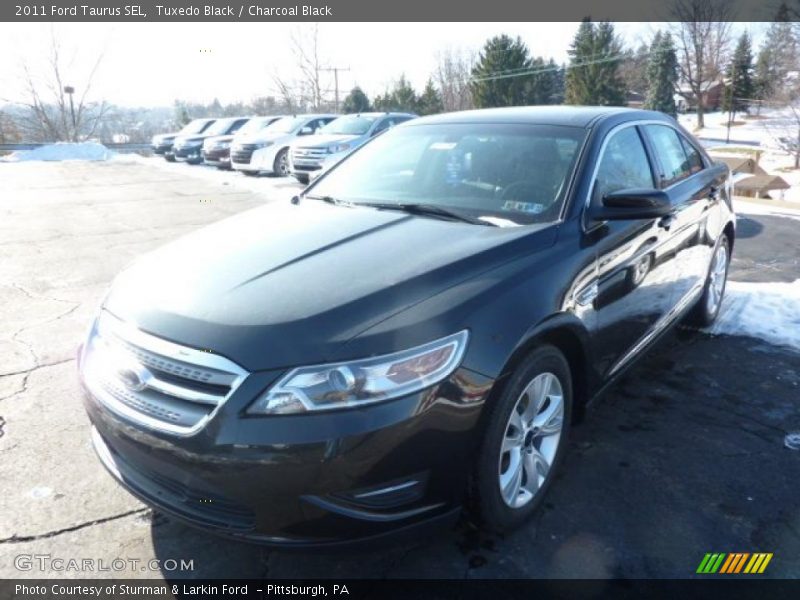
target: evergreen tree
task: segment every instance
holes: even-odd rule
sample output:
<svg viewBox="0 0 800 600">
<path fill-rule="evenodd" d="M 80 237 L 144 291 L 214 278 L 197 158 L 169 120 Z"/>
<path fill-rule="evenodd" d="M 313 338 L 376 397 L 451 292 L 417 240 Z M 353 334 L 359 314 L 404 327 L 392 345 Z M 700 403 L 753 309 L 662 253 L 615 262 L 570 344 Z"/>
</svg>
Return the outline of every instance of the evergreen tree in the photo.
<svg viewBox="0 0 800 600">
<path fill-rule="evenodd" d="M 624 105 L 626 100 L 625 86 L 619 74 L 622 52 L 621 44 L 610 22 L 601 22 L 596 25 L 589 19 L 583 20 L 569 49 L 570 65 L 566 75 L 565 101 L 569 104 L 584 105 Z"/>
<path fill-rule="evenodd" d="M 551 58 L 547 61 L 540 57 L 536 57 L 530 61 L 532 73 L 527 83 L 525 94 L 526 104 L 543 105 L 562 103 L 563 98 L 563 91 L 562 70 Z"/>
<path fill-rule="evenodd" d="M 368 97 L 359 86 L 355 86 L 347 95 L 343 102 L 343 112 L 346 114 L 368 112 L 370 109 L 370 103 Z"/>
<path fill-rule="evenodd" d="M 623 59 L 620 65 L 619 74 L 623 81 L 627 92 L 635 92 L 641 94 L 645 94 L 648 88 L 648 79 L 647 72 L 649 61 L 650 48 L 646 44 L 642 43 L 636 50 L 628 49 L 623 52 Z"/>
<path fill-rule="evenodd" d="M 420 115 L 427 115 L 440 113 L 444 110 L 442 98 L 439 92 L 434 85 L 431 78 L 427 82 L 425 87 L 417 102 L 417 110 Z"/>
<path fill-rule="evenodd" d="M 677 110 L 674 98 L 675 89 L 678 79 L 678 63 L 675 49 L 669 33 L 657 32 L 650 47 L 650 56 L 646 72 L 648 84 L 646 98 L 644 105 L 645 109 L 660 111 L 675 117 L 677 116 Z"/>
<path fill-rule="evenodd" d="M 800 56 L 797 37 L 794 30 L 794 23 L 783 20 L 775 20 L 770 26 L 766 33 L 765 40 L 758 57 L 756 69 L 756 77 L 760 99 L 766 99 L 777 91 L 785 82 L 789 72 L 798 70 L 798 63 Z M 782 4 L 782 10 L 786 12 L 786 7 Z M 779 11 L 778 19 L 782 13 Z"/>
<path fill-rule="evenodd" d="M 377 95 L 373 103 L 375 109 L 381 111 L 394 111 L 417 112 L 418 108 L 418 99 L 413 88 L 403 74 L 396 82 L 392 90 L 387 90 L 384 95 Z"/>
<path fill-rule="evenodd" d="M 487 40 L 472 71 L 471 89 L 474 103 L 477 108 L 512 106 L 527 104 L 531 76 L 526 74 L 531 68 L 528 48 L 518 36 L 515 40 L 504 34 Z"/>
<path fill-rule="evenodd" d="M 762 101 L 770 98 L 774 92 L 772 57 L 772 51 L 765 45 L 760 49 L 756 63 L 754 73 L 754 94 L 756 98 Z"/>
<path fill-rule="evenodd" d="M 726 74 L 727 82 L 722 106 L 724 110 L 732 112 L 734 117 L 736 112 L 747 108 L 754 94 L 753 71 L 753 60 L 751 44 L 748 33 L 744 32 L 739 39 Z"/>
<path fill-rule="evenodd" d="M 191 120 L 187 106 L 183 102 L 177 101 L 175 103 L 175 119 L 179 128 L 181 128 L 190 122 Z"/>
</svg>

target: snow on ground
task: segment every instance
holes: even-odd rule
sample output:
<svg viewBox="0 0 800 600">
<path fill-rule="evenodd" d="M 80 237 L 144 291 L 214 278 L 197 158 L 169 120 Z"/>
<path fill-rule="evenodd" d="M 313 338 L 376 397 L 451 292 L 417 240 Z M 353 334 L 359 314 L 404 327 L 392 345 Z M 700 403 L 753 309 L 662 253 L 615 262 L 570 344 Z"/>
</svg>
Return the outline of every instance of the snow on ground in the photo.
<svg viewBox="0 0 800 600">
<path fill-rule="evenodd" d="M 716 323 L 708 330 L 713 334 L 741 335 L 755 337 L 777 345 L 791 346 L 800 351 L 800 278 L 791 283 L 779 282 L 728 282 L 722 307 Z"/>
<path fill-rule="evenodd" d="M 83 142 L 81 143 L 59 143 L 43 146 L 30 150 L 17 151 L 1 160 L 8 162 L 80 160 L 89 161 L 103 161 L 114 157 L 116 153 L 108 149 L 102 144 L 95 142 Z"/>
<path fill-rule="evenodd" d="M 769 201 L 763 201 L 759 203 L 749 202 L 744 199 L 738 197 L 734 199 L 734 209 L 737 215 L 747 214 L 756 215 L 768 215 L 800 220 L 800 205 L 796 208 L 787 208 L 783 206 L 771 206 L 764 203 Z M 797 232 L 800 236 L 800 231 Z"/>
</svg>

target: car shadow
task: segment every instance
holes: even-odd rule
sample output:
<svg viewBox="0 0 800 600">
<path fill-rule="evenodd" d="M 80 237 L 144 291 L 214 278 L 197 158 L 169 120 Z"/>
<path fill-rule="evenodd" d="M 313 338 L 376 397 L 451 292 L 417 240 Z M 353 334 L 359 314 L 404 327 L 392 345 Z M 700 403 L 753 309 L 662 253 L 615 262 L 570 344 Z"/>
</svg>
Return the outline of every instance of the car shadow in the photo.
<svg viewBox="0 0 800 600">
<path fill-rule="evenodd" d="M 763 224 L 756 220 L 745 216 L 740 215 L 737 220 L 736 229 L 736 238 L 743 239 L 754 238 L 761 234 L 764 228 Z"/>
</svg>

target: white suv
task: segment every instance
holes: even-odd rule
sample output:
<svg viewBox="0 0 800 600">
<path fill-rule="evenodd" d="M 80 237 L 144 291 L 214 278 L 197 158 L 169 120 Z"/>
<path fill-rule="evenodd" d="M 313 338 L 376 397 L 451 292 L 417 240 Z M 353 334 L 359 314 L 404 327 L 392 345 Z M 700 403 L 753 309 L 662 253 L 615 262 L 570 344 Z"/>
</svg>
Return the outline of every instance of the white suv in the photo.
<svg viewBox="0 0 800 600">
<path fill-rule="evenodd" d="M 266 173 L 284 176 L 289 173 L 288 153 L 290 144 L 299 136 L 313 135 L 320 128 L 337 118 L 335 114 L 308 114 L 283 117 L 265 128 L 250 135 L 237 136 L 231 148 L 231 167 L 250 175 Z"/>
</svg>

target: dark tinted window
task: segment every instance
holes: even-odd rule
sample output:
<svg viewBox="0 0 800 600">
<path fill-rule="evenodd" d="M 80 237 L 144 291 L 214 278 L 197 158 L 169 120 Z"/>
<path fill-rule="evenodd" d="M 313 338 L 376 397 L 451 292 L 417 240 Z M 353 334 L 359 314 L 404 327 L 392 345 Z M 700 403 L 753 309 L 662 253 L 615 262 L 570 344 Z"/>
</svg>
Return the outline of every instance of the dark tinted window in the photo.
<svg viewBox="0 0 800 600">
<path fill-rule="evenodd" d="M 624 189 L 645 188 L 653 188 L 654 184 L 651 169 L 643 143 L 635 127 L 627 127 L 612 135 L 606 146 L 598 170 L 594 191 L 596 202 L 608 193 Z"/>
<path fill-rule="evenodd" d="M 646 129 L 651 140 L 662 171 L 659 175 L 663 185 L 667 186 L 686 178 L 693 173 L 682 142 L 678 133 L 670 127 L 659 125 L 648 125 Z"/>
<path fill-rule="evenodd" d="M 684 136 L 680 136 L 688 161 L 691 174 L 698 172 L 704 168 L 703 160 L 699 152 Z"/>
</svg>

